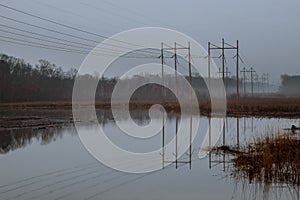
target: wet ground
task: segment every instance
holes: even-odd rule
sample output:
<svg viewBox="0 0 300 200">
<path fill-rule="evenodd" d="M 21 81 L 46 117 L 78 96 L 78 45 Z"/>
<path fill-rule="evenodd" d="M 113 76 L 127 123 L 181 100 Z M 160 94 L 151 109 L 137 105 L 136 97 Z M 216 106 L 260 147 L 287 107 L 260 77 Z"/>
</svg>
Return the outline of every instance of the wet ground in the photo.
<svg viewBox="0 0 300 200">
<path fill-rule="evenodd" d="M 250 182 L 247 177 L 236 177 L 231 175 L 232 165 L 228 155 L 223 154 L 207 156 L 199 160 L 199 149 L 202 143 L 204 135 L 209 128 L 209 117 L 199 117 L 201 127 L 192 145 L 192 157 L 187 153 L 178 158 L 179 162 L 176 169 L 175 158 L 171 164 L 163 169 L 151 173 L 139 174 L 132 174 L 120 172 L 109 168 L 94 159 L 87 151 L 82 144 L 76 130 L 70 120 L 71 115 L 67 112 L 49 114 L 41 111 L 39 114 L 33 113 L 29 116 L 19 118 L 18 122 L 11 122 L 13 127 L 23 120 L 38 124 L 45 119 L 63 120 L 53 126 L 42 128 L 5 128 L 0 131 L 0 163 L 0 195 L 1 199 L 101 199 L 207 199 L 299 199 L 299 190 L 298 186 L 281 183 L 262 183 Z M 296 119 L 280 118 L 263 118 L 248 117 L 244 118 L 229 118 L 225 119 L 224 140 L 222 134 L 216 145 L 226 145 L 230 146 L 246 144 L 272 130 L 280 130 L 290 134 L 288 130 L 283 130 L 292 124 L 299 125 L 300 121 Z M 123 136 L 113 120 L 109 112 L 102 110 L 97 113 L 101 125 L 110 139 L 121 147 L 130 151 L 136 148 L 141 151 L 161 147 L 161 132 L 151 138 L 150 143 L 146 141 L 131 141 L 130 136 Z M 175 136 L 176 119 L 175 115 L 169 115 L 165 126 L 166 136 L 166 143 Z M 149 123 L 149 119 L 144 112 L 137 111 L 132 115 L 138 124 Z M 152 162 L 138 163 L 124 159 L 118 164 L 127 166 L 148 165 Z M 95 128 L 93 123 L 81 124 L 82 129 L 88 134 Z M 173 151 L 166 152 L 170 157 L 174 157 L 175 147 Z M 5 123 L 17 115 L 6 116 Z M 124 124 L 128 119 L 123 119 Z"/>
</svg>

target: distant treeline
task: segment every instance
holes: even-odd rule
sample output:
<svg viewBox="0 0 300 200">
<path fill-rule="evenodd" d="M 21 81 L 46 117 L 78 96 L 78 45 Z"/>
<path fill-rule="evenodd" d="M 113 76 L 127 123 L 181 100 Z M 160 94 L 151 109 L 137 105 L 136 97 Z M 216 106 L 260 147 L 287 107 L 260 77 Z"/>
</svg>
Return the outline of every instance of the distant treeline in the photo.
<svg viewBox="0 0 300 200">
<path fill-rule="evenodd" d="M 35 66 L 25 62 L 24 60 L 3 54 L 0 54 L 0 102 L 16 102 L 39 101 L 70 101 L 72 98 L 72 91 L 74 82 L 77 72 L 75 68 L 65 71 L 60 67 L 53 64 L 46 60 L 39 60 Z M 114 86 L 117 80 L 114 78 L 109 79 L 101 78 L 99 82 L 100 87 L 98 89 L 97 95 L 101 99 L 110 99 L 110 91 Z M 93 81 L 97 80 L 95 76 L 89 75 L 80 76 L 81 81 Z"/>
<path fill-rule="evenodd" d="M 17 58 L 3 54 L 0 54 L 0 102 L 15 102 L 38 101 L 71 101 L 74 81 L 78 71 L 75 68 L 65 71 L 60 67 L 46 60 L 39 60 L 37 64 L 33 66 L 22 59 Z M 89 90 L 88 84 L 93 84 L 99 80 L 95 97 L 98 100 L 110 100 L 112 92 L 117 82 L 121 81 L 124 86 L 128 86 L 135 84 L 142 83 L 145 79 L 156 80 L 157 82 L 161 82 L 161 76 L 148 74 L 148 75 L 139 76 L 139 75 L 125 79 L 119 80 L 116 78 L 96 77 L 96 75 L 80 75 L 77 79 L 84 82 L 86 86 L 82 89 L 83 97 L 85 92 Z M 162 90 L 160 85 L 150 84 L 139 88 L 131 98 L 138 100 L 156 100 L 162 98 Z M 300 95 L 299 85 L 300 81 L 300 76 L 294 76 L 282 75 L 282 83 L 279 89 L 279 93 L 286 95 Z M 202 98 L 204 97 L 208 97 L 208 90 L 205 81 L 202 77 L 193 75 L 192 80 L 192 85 L 197 96 Z M 236 80 L 234 77 L 225 79 L 227 86 L 227 95 L 229 96 L 234 94 L 236 89 Z M 173 75 L 165 75 L 164 80 L 168 85 L 176 84 Z M 172 92 L 166 89 L 165 94 L 166 98 L 171 99 L 176 99 Z M 181 88 L 179 83 L 178 91 L 180 95 L 186 96 L 185 89 Z M 240 91 L 242 92 L 243 86 L 242 81 L 240 81 Z M 250 91 L 249 82 L 246 86 L 247 91 Z M 256 90 L 259 85 L 255 84 L 254 89 Z"/>
<path fill-rule="evenodd" d="M 39 60 L 37 64 L 33 66 L 22 59 L 17 58 L 3 54 L 0 54 L 0 102 L 15 102 L 38 101 L 70 101 L 72 98 L 72 90 L 77 71 L 74 67 L 65 72 L 62 68 L 55 65 L 46 60 Z M 109 100 L 115 85 L 119 79 L 115 78 L 109 78 L 101 77 L 99 80 L 96 93 L 96 100 Z M 161 98 L 161 86 L 154 84 L 150 84 L 139 88 L 132 97 L 132 99 L 139 99 L 152 100 Z M 199 77 L 193 77 L 193 85 L 198 87 L 194 89 L 198 95 L 208 95 L 207 90 L 203 79 Z M 158 76 L 154 75 L 148 75 L 144 76 L 136 76 L 123 80 L 122 79 L 122 84 L 128 85 L 143 82 L 143 78 L 154 79 L 162 79 Z M 91 84 L 99 79 L 94 75 L 81 75 L 78 79 L 86 83 L 85 85 Z M 166 75 L 165 80 L 168 84 L 175 84 L 173 77 Z M 172 91 L 166 90 L 165 94 L 169 98 L 176 98 L 171 92 Z M 85 91 L 86 91 L 90 88 L 82 88 L 83 96 Z"/>
<path fill-rule="evenodd" d="M 295 96 L 299 96 L 300 94 L 300 75 L 291 76 L 289 75 L 282 75 L 281 78 L 281 86 L 279 88 L 279 93 L 284 95 Z"/>
<path fill-rule="evenodd" d="M 0 57 L 0 102 L 12 102 L 31 101 L 35 101 L 70 100 L 72 92 L 73 83 L 77 70 L 73 68 L 66 72 L 64 72 L 62 68 L 55 65 L 45 60 L 39 60 L 37 64 L 33 66 L 22 59 L 17 58 L 1 54 Z"/>
</svg>

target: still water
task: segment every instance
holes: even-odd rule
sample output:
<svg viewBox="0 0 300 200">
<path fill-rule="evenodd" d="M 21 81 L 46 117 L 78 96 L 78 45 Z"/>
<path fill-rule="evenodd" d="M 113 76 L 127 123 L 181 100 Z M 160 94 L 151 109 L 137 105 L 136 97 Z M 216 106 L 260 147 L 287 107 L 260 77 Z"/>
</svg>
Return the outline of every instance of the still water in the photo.
<svg viewBox="0 0 300 200">
<path fill-rule="evenodd" d="M 143 199 L 147 200 L 156 199 L 172 200 L 177 199 L 281 199 L 299 199 L 299 188 L 295 186 L 269 183 L 267 184 L 251 183 L 245 178 L 232 178 L 230 171 L 230 163 L 226 156 L 207 156 L 201 160 L 197 156 L 205 133 L 209 127 L 209 119 L 205 117 L 198 117 L 200 121 L 199 133 L 193 142 L 190 156 L 188 152 L 178 159 L 177 168 L 175 162 L 158 171 L 142 174 L 132 174 L 120 172 L 109 168 L 94 159 L 83 146 L 73 125 L 68 125 L 61 128 L 52 128 L 40 130 L 25 129 L 21 130 L 6 130 L 0 132 L 0 199 L 18 199 L 22 200 L 41 199 L 103 199 L 112 200 L 121 199 L 126 200 Z M 256 137 L 260 137 L 269 132 L 280 131 L 285 128 L 289 128 L 292 124 L 299 125 L 300 121 L 295 119 L 253 118 L 226 118 L 225 123 L 225 129 L 217 144 L 234 145 L 243 145 L 249 143 Z M 109 138 L 117 145 L 129 151 L 147 151 L 160 147 L 162 143 L 160 133 L 148 140 L 131 141 L 132 137 L 123 135 L 112 118 L 104 112 L 99 112 L 99 121 Z M 165 128 L 166 144 L 175 136 L 176 120 L 175 115 L 169 115 L 166 120 Z M 149 124 L 149 118 L 142 112 L 137 112 L 133 117 L 138 125 Z M 149 164 L 149 161 L 144 163 L 136 163 L 129 160 L 120 160 L 120 165 L 132 166 Z M 88 132 L 93 129 L 94 123 L 82 124 L 81 128 Z M 175 147 L 173 152 L 166 152 L 166 154 L 174 155 Z M 123 119 L 122 123 L 126 123 L 127 119 Z M 178 124 L 181 121 L 177 119 Z"/>
</svg>

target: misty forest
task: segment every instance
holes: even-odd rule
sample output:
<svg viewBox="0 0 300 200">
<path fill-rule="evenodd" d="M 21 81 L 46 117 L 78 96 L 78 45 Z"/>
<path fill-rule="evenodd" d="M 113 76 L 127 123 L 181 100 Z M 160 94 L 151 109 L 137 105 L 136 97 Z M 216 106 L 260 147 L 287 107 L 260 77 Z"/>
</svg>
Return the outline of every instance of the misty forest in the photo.
<svg viewBox="0 0 300 200">
<path fill-rule="evenodd" d="M 33 66 L 22 59 L 2 54 L 0 56 L 0 102 L 15 102 L 38 101 L 69 101 L 72 97 L 72 91 L 73 85 L 77 72 L 77 68 L 72 68 L 67 71 L 46 60 L 40 59 L 37 64 Z M 297 89 L 300 82 L 300 76 L 281 75 L 281 84 L 278 89 L 277 95 L 283 95 L 300 96 L 300 91 Z M 114 77 L 110 78 L 102 77 L 99 80 L 96 95 L 96 100 L 109 100 L 118 78 Z M 159 85 L 152 84 L 150 85 L 143 86 L 134 93 L 132 98 L 154 100 L 161 97 L 160 89 Z M 203 78 L 196 76 L 192 76 L 192 85 L 198 97 L 207 95 L 207 90 Z M 135 76 L 122 81 L 127 84 L 135 83 L 140 81 L 144 78 L 153 79 L 159 79 L 159 77 L 154 75 L 147 75 L 147 77 L 143 76 Z M 78 80 L 89 82 L 97 81 L 97 77 L 92 75 L 82 75 Z M 234 90 L 235 84 L 234 78 L 228 78 L 227 94 Z M 165 76 L 168 82 L 174 82 L 172 77 Z M 168 98 L 174 98 L 170 91 L 168 91 Z"/>
</svg>

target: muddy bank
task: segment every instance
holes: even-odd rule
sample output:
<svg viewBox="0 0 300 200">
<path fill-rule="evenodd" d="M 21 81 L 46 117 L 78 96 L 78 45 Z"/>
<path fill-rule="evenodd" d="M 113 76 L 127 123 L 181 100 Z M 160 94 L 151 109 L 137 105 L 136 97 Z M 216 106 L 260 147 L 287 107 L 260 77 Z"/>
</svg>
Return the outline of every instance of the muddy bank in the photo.
<svg viewBox="0 0 300 200">
<path fill-rule="evenodd" d="M 72 102 L 28 102 L 24 103 L 0 103 L 0 129 L 35 128 L 45 128 L 55 126 L 59 126 L 73 121 L 72 112 Z M 227 116 L 232 117 L 245 117 L 249 116 L 262 117 L 289 118 L 300 118 L 300 98 L 240 98 L 239 100 L 235 99 L 227 99 Z M 171 102 L 149 101 L 132 101 L 130 104 L 130 111 L 148 110 L 153 104 L 162 104 L 168 112 L 176 113 L 180 113 L 180 107 L 177 101 Z M 208 116 L 210 115 L 210 102 L 207 100 L 199 100 L 199 107 L 201 115 Z M 110 109 L 111 105 L 109 101 L 104 101 L 100 102 L 96 102 L 97 113 L 104 110 L 110 114 Z"/>
<path fill-rule="evenodd" d="M 60 119 L 50 118 L 46 115 L 42 115 L 38 116 L 35 114 L 37 116 L 15 116 L 17 117 L 10 116 L 0 117 L 0 131 L 3 130 L 24 129 L 44 129 L 56 127 L 60 127 L 64 125 L 68 124 L 72 122 L 72 119 Z"/>
</svg>

